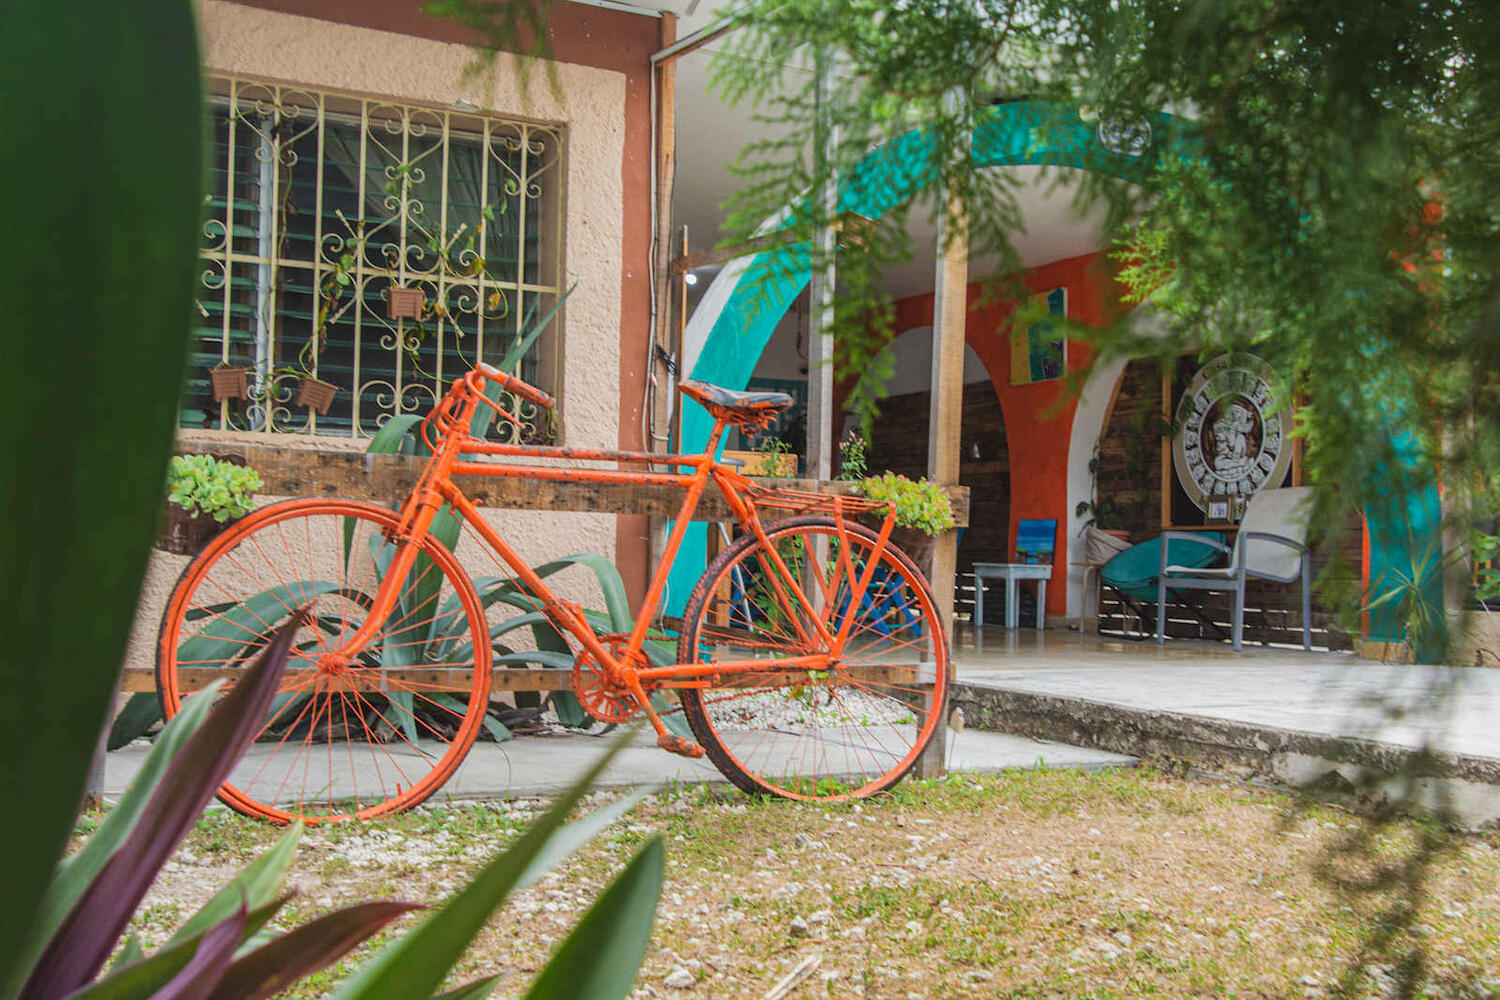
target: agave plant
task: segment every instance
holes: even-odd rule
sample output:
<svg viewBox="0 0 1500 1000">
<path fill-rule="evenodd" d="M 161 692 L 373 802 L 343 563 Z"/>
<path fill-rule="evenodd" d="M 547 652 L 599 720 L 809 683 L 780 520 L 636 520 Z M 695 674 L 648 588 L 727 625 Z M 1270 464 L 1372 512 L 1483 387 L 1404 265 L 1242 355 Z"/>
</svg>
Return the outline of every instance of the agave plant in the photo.
<svg viewBox="0 0 1500 1000">
<path fill-rule="evenodd" d="M 192 698 L 167 726 L 131 787 L 82 849 L 61 864 L 42 901 L 19 1000 L 128 1000 L 132 998 L 250 1000 L 270 996 L 328 965 L 417 905 L 375 900 L 336 911 L 275 937 L 267 933 L 268 924 L 290 897 L 281 890 L 303 827 L 296 825 L 192 916 L 160 950 L 148 956 L 131 939 L 105 970 L 125 927 L 153 880 L 255 735 L 275 696 L 300 618 L 281 628 L 243 680 L 225 696 Z M 606 754 L 590 773 L 463 890 L 354 973 L 334 995 L 342 1000 L 389 997 L 486 997 L 499 977 L 477 980 L 445 993 L 438 992 L 451 967 L 510 890 L 530 883 L 638 801 L 643 792 L 627 796 L 565 828 L 562 823 L 612 754 Z M 655 837 L 636 855 L 565 940 L 527 996 L 620 997 L 630 989 L 649 937 L 663 869 L 660 839 Z"/>
</svg>

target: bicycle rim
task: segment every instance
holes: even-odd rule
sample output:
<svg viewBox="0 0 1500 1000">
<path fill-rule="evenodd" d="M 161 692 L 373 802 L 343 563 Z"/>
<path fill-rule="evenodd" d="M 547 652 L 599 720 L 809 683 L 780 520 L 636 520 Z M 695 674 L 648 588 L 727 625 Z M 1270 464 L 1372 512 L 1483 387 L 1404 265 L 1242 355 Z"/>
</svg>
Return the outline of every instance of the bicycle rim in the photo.
<svg viewBox="0 0 1500 1000">
<path fill-rule="evenodd" d="M 851 523 L 842 535 L 831 519 L 800 517 L 769 530 L 768 539 L 817 604 L 816 615 L 831 635 L 847 624 L 848 644 L 828 670 L 777 669 L 776 659 L 828 652 L 811 623 L 757 539 L 744 536 L 717 558 L 696 587 L 685 614 L 678 654 L 680 662 L 770 661 L 764 671 L 718 678 L 712 687 L 682 691 L 684 713 L 713 762 L 738 786 L 746 791 L 802 799 L 836 799 L 867 796 L 891 787 L 913 767 L 939 726 L 947 697 L 948 643 L 925 579 L 904 554 L 889 548 L 874 558 L 875 535 Z M 872 562 L 875 567 L 863 589 L 859 584 Z"/>
<path fill-rule="evenodd" d="M 278 821 L 322 822 L 373 817 L 421 803 L 453 774 L 476 737 L 488 707 L 490 649 L 483 608 L 453 554 L 432 538 L 426 539 L 394 609 L 371 642 L 342 661 L 327 655 L 345 644 L 364 621 L 396 548 L 386 534 L 396 523 L 395 514 L 377 505 L 335 500 L 292 500 L 262 508 L 214 540 L 182 574 L 165 612 L 158 646 L 157 685 L 168 718 L 217 674 L 231 679 L 257 656 L 273 632 L 303 605 L 313 608 L 308 623 L 299 629 L 277 697 L 256 739 L 219 792 L 220 799 L 239 812 Z"/>
</svg>

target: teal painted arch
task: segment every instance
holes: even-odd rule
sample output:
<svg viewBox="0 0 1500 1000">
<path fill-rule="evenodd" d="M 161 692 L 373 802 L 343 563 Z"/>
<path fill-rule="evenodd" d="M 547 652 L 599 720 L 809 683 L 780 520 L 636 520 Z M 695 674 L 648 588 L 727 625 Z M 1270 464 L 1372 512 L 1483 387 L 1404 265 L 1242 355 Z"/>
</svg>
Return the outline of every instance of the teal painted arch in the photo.
<svg viewBox="0 0 1500 1000">
<path fill-rule="evenodd" d="M 1143 156 L 1115 152 L 1099 141 L 1097 123 L 1085 120 L 1077 109 L 1042 102 L 1018 101 L 987 108 L 972 133 L 971 158 L 976 167 L 1043 165 L 1081 169 L 1135 181 L 1148 179 L 1159 150 L 1183 143 L 1182 121 L 1161 113 L 1150 118 L 1152 142 Z M 800 242 L 757 254 L 735 273 L 722 272 L 718 280 L 733 279 L 734 287 L 712 321 L 688 377 L 729 388 L 745 388 L 777 324 L 810 280 L 810 247 Z M 929 130 L 917 129 L 869 152 L 839 187 L 838 209 L 876 219 L 935 181 L 936 138 Z M 705 565 L 707 525 L 690 524 L 669 577 L 668 613 L 679 614 Z M 713 423 L 701 406 L 683 401 L 680 452 L 693 453 L 705 447 Z"/>
<path fill-rule="evenodd" d="M 1145 184 L 1163 156 L 1193 157 L 1192 125 L 1185 120 L 1164 113 L 1150 116 L 1150 140 L 1139 155 L 1113 150 L 1100 141 L 1098 123 L 1083 117 L 1077 107 L 1021 100 L 986 109 L 973 130 L 971 156 L 975 167 L 1042 165 L 1078 169 Z M 702 317 L 710 326 L 688 377 L 733 389 L 745 388 L 779 320 L 810 281 L 810 246 L 801 242 L 756 254 L 740 267 L 723 271 L 714 283 L 727 280 L 734 284 L 714 315 Z M 875 219 L 934 182 L 936 139 L 930 131 L 917 129 L 869 152 L 839 187 L 838 208 Z M 1414 529 L 1423 537 L 1417 541 L 1430 547 L 1439 541 L 1440 504 L 1435 486 L 1406 499 L 1407 516 L 1390 518 L 1390 525 L 1370 519 L 1371 568 L 1413 567 Z M 667 612 L 681 615 L 688 595 L 706 566 L 706 524 L 690 523 L 669 577 Z M 680 452 L 692 454 L 705 446 L 713 423 L 701 406 L 683 400 Z M 701 326 L 695 313 L 688 335 Z M 1373 631 L 1384 632 L 1391 626 L 1383 621 Z"/>
</svg>

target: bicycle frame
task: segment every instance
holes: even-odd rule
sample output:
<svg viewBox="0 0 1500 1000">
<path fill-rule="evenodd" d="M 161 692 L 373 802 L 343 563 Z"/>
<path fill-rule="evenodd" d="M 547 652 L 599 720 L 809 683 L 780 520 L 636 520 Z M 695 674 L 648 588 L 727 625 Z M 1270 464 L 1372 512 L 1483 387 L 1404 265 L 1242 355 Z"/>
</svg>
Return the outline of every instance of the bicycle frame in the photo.
<svg viewBox="0 0 1500 1000">
<path fill-rule="evenodd" d="M 845 615 L 836 633 L 830 634 L 808 593 L 769 540 L 753 499 L 754 484 L 735 469 L 712 459 L 728 422 L 717 419 L 703 454 L 689 455 L 501 443 L 474 438 L 467 430 L 480 405 L 494 405 L 482 395 L 486 375 L 478 370 L 458 380 L 424 424 L 424 439 L 433 427 L 441 431 L 441 442 L 402 506 L 393 539 L 398 548 L 363 624 L 334 655 L 349 659 L 373 639 L 395 607 L 422 543 L 443 503 L 449 504 L 476 530 L 556 628 L 572 636 L 593 657 L 608 680 L 629 690 L 661 739 L 671 739 L 646 694 L 648 686 L 705 686 L 727 675 L 825 669 L 842 654 L 853 616 Z M 616 656 L 594 632 L 579 606 L 561 600 L 489 523 L 453 479 L 465 476 L 539 479 L 562 482 L 649 485 L 681 488 L 685 495 L 621 656 Z M 736 521 L 762 543 L 763 559 L 771 559 L 769 576 L 778 606 L 789 614 L 803 644 L 826 651 L 775 659 L 725 660 L 658 667 L 634 667 L 665 592 L 667 578 L 691 520 L 710 481 L 721 491 Z M 848 544 L 842 545 L 838 577 L 819 598 L 830 600 L 847 573 L 854 601 L 865 594 L 894 525 L 894 509 L 888 507 L 876 546 L 856 582 Z M 646 466 L 645 470 L 584 468 L 474 461 L 473 456 L 500 456 L 561 461 L 591 461 Z M 845 498 L 830 498 L 839 536 L 846 538 Z M 660 466 L 689 468 L 690 472 L 648 471 Z M 853 501 L 849 508 L 870 509 L 870 501 Z"/>
</svg>

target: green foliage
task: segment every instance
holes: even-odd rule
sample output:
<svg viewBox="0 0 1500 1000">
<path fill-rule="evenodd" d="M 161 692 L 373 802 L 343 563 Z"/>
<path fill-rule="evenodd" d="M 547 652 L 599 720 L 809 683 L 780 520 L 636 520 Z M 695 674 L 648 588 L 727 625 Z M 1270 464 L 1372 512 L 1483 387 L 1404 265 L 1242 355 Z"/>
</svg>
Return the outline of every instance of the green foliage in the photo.
<svg viewBox="0 0 1500 1000">
<path fill-rule="evenodd" d="M 167 483 L 169 501 L 177 504 L 190 514 L 206 514 L 221 522 L 250 513 L 254 491 L 263 487 L 263 482 L 255 470 L 204 454 L 172 456 Z"/>
<path fill-rule="evenodd" d="M 758 438 L 752 450 L 765 457 L 761 463 L 759 475 L 768 478 L 795 478 L 795 449 L 780 435 L 765 433 Z M 783 456 L 794 455 L 794 462 L 784 463 Z"/>
<path fill-rule="evenodd" d="M 835 478 L 841 481 L 862 481 L 867 475 L 867 464 L 866 455 L 869 441 L 857 430 L 851 428 L 842 438 L 839 445 L 839 470 Z"/>
<path fill-rule="evenodd" d="M 0 997 L 14 996 L 20 951 L 27 947 L 42 894 L 74 821 L 99 730 L 107 718 L 159 511 L 182 377 L 195 282 L 202 165 L 200 65 L 191 3 L 138 0 L 66 8 L 42 0 L 16 0 L 5 13 L 16 29 L 0 37 L 0 88 L 14 97 L 0 111 L 7 134 L 34 137 L 27 153 L 0 157 L 0 202 L 15 231 L 33 235 L 0 247 L 0 297 L 6 304 L 5 355 L 29 361 L 0 397 L 4 425 L 29 430 L 14 437 L 0 489 L 0 570 L 11 583 L 0 616 L 8 647 L 0 662 L 0 727 L 13 744 L 0 793 L 25 813 L 6 833 L 5 903 L 0 908 Z M 151 109 L 152 127 L 119 112 L 123 107 Z"/>
<path fill-rule="evenodd" d="M 895 503 L 896 526 L 914 529 L 933 536 L 954 528 L 954 521 L 951 506 L 941 487 L 929 480 L 915 481 L 892 472 L 886 472 L 883 476 L 864 479 L 859 487 L 859 492 L 868 499 Z"/>
<path fill-rule="evenodd" d="M 1272 363 L 1299 397 L 1305 476 L 1324 486 L 1315 523 L 1340 532 L 1351 509 L 1399 523 L 1409 495 L 1431 486 L 1438 466 L 1446 481 L 1445 502 L 1464 538 L 1495 512 L 1496 493 L 1482 488 L 1500 455 L 1500 183 L 1500 7 L 1461 0 L 1336 0 L 1308 5 L 1259 0 L 981 0 L 966 4 L 921 0 L 895 6 L 875 0 L 750 0 L 715 63 L 719 88 L 728 99 L 754 103 L 779 137 L 747 147 L 728 240 L 742 239 L 790 205 L 790 226 L 803 238 L 830 220 L 811 193 L 840 176 L 849 188 L 896 202 L 865 254 L 840 254 L 840 350 L 868 356 L 880 341 L 864 318 L 879 312 L 880 285 L 860 276 L 911 250 L 903 234 L 909 212 L 945 217 L 951 234 L 963 210 L 973 259 L 998 254 L 991 292 L 1002 293 L 1018 262 L 1012 246 L 1025 196 L 1014 171 L 977 169 L 969 154 L 971 128 L 994 104 L 1024 97 L 1055 109 L 1032 130 L 1038 145 L 1062 127 L 1092 126 L 1139 168 L 1135 184 L 1100 173 L 1075 174 L 1081 204 L 1107 207 L 1106 240 L 1115 242 L 1132 301 L 1149 302 L 1173 320 L 1162 337 L 1136 330 L 1130 317 L 1094 334 L 1099 358 L 1249 348 Z M 873 145 L 906 142 L 910 168 L 882 173 L 860 165 Z M 1047 155 L 1044 167 L 1072 166 L 1077 149 Z M 822 96 L 814 71 L 821 64 L 835 69 Z M 1392 439 L 1409 433 L 1416 451 L 1403 455 Z"/>
<path fill-rule="evenodd" d="M 296 825 L 185 921 L 160 950 L 145 956 L 132 937 L 108 971 L 95 978 L 84 968 L 80 990 L 63 989 L 80 1000 L 144 1000 L 180 996 L 190 979 L 207 1000 L 262 1000 L 325 968 L 415 905 L 382 901 L 353 905 L 277 935 L 267 925 L 285 901 L 283 885 L 303 829 Z M 69 918 L 42 927 L 37 936 L 53 969 L 113 941 L 94 922 L 75 920 L 78 911 L 93 911 L 114 886 L 138 899 L 179 840 L 192 828 L 191 812 L 162 827 L 157 821 L 164 802 L 204 801 L 253 738 L 256 725 L 234 721 L 246 705 L 273 692 L 281 673 L 262 664 L 223 704 L 223 713 L 209 714 L 212 697 L 196 698 L 169 722 L 151 757 L 122 800 L 76 857 L 61 865 L 48 898 L 58 902 L 49 911 Z M 450 969 L 511 889 L 531 884 L 639 802 L 645 791 L 626 796 L 566 827 L 563 822 L 621 745 L 621 740 L 510 849 L 493 860 L 465 889 L 357 971 L 337 993 L 337 997 L 434 996 Z M 663 873 L 661 839 L 652 837 L 586 914 L 536 980 L 532 996 L 574 995 L 585 984 L 589 996 L 622 997 L 630 990 L 648 941 Z M 64 994 L 33 974 L 22 1000 L 52 1000 Z M 445 996 L 484 997 L 494 986 L 494 979 L 472 982 Z M 294 625 L 276 652 L 267 656 L 285 659 Z M 217 768 L 198 766 L 220 755 L 227 760 Z M 121 924 L 136 903 L 116 908 Z M 586 967 L 576 962 L 579 952 L 592 956 Z M 151 860 L 134 863 L 142 849 Z"/>
</svg>

